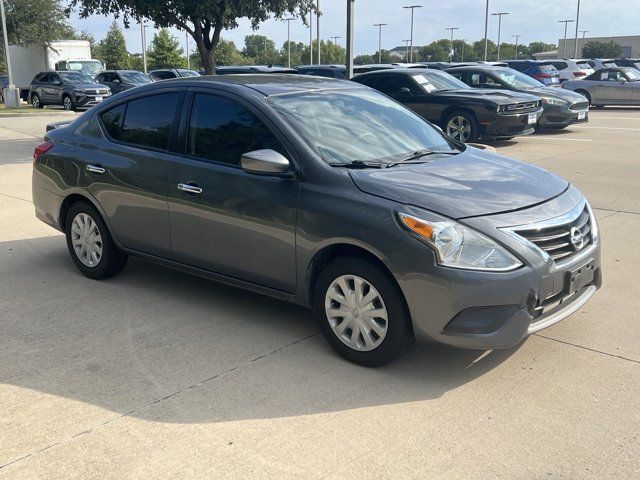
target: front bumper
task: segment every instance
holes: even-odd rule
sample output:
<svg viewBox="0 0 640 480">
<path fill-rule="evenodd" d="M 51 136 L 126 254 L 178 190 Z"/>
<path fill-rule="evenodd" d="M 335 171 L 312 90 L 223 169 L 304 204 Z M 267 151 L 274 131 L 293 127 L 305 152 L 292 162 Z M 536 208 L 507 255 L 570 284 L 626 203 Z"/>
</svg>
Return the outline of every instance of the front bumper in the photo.
<svg viewBox="0 0 640 480">
<path fill-rule="evenodd" d="M 542 108 L 534 111 L 519 113 L 501 113 L 497 115 L 497 118 L 489 122 L 481 122 L 481 134 L 483 137 L 498 138 L 508 138 L 520 135 L 527 135 L 533 133 L 536 125 L 543 111 Z"/>
<path fill-rule="evenodd" d="M 580 309 L 601 286 L 602 280 L 599 240 L 569 261 L 557 263 L 544 257 L 512 236 L 492 235 L 512 250 L 523 260 L 524 266 L 512 272 L 498 273 L 465 271 L 442 267 L 423 275 L 416 273 L 399 280 L 412 316 L 414 332 L 418 341 L 434 341 L 462 348 L 489 349 L 509 348 L 517 344 L 526 336 L 557 323 Z M 544 204 L 524 213 L 521 218 L 542 220 L 550 212 L 559 212 L 580 194 L 573 187 L 570 191 L 551 201 L 546 209 Z M 491 229 L 498 231 L 518 218 L 516 214 L 470 219 L 465 223 L 488 234 Z"/>
<path fill-rule="evenodd" d="M 571 108 L 564 106 L 564 107 L 546 104 L 543 113 L 539 120 L 538 125 L 542 127 L 563 127 L 577 123 L 584 123 L 588 122 L 588 106 L 584 109 L 571 110 Z"/>
<path fill-rule="evenodd" d="M 74 94 L 74 104 L 76 108 L 87 108 L 87 109 L 99 104 L 111 95 L 110 93 L 100 95 Z"/>
</svg>

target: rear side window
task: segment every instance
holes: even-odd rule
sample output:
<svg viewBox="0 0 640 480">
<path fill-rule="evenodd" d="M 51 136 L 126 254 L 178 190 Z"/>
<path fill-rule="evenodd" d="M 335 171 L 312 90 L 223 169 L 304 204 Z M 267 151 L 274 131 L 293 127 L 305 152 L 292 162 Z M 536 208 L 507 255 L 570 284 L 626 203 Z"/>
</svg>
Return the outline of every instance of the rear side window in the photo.
<svg viewBox="0 0 640 480">
<path fill-rule="evenodd" d="M 590 64 L 586 62 L 582 62 L 577 64 L 580 69 L 590 69 L 591 67 L 591 65 Z"/>
<path fill-rule="evenodd" d="M 278 140 L 264 123 L 240 103 L 230 99 L 209 94 L 196 94 L 194 98 L 191 113 L 187 142 L 187 151 L 188 155 L 211 161 L 234 165 L 238 165 L 242 154 L 250 151 L 262 149 L 273 149 L 286 156 L 286 152 Z"/>
<path fill-rule="evenodd" d="M 124 142 L 142 146 L 163 149 L 168 149 L 169 137 L 178 97 L 178 93 L 170 93 L 150 96 L 130 101 L 127 105 L 124 121 L 122 126 L 120 140 Z"/>
<path fill-rule="evenodd" d="M 540 65 L 540 69 L 542 72 L 549 73 L 557 72 L 557 70 L 554 66 L 549 64 L 544 64 L 546 65 Z"/>
<path fill-rule="evenodd" d="M 106 129 L 109 134 L 113 139 L 120 140 L 121 129 L 125 111 L 127 105 L 123 103 L 101 114 L 102 123 Z"/>
</svg>

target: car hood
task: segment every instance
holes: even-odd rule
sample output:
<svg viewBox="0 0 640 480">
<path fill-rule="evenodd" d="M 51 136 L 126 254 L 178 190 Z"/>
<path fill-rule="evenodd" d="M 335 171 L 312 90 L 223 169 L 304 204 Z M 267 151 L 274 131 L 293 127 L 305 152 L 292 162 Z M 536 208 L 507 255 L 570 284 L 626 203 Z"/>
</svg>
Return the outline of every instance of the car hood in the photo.
<svg viewBox="0 0 640 480">
<path fill-rule="evenodd" d="M 481 89 L 470 88 L 468 89 L 448 90 L 437 92 L 437 96 L 459 98 L 475 98 L 479 100 L 485 100 L 499 105 L 516 103 L 521 102 L 536 101 L 540 100 L 536 96 L 507 90 Z"/>
<path fill-rule="evenodd" d="M 537 94 L 541 96 L 561 99 L 569 102 L 576 103 L 574 102 L 586 101 L 585 97 L 577 93 L 567 90 L 555 87 L 541 87 L 529 91 L 533 94 Z"/>
<path fill-rule="evenodd" d="M 464 152 L 451 156 L 429 157 L 426 163 L 398 165 L 390 168 L 376 169 L 349 170 L 350 177 L 361 191 L 397 202 L 417 206 L 456 219 L 506 212 L 520 209 L 542 203 L 557 196 L 566 190 L 569 185 L 567 181 L 541 168 L 468 146 Z"/>
</svg>

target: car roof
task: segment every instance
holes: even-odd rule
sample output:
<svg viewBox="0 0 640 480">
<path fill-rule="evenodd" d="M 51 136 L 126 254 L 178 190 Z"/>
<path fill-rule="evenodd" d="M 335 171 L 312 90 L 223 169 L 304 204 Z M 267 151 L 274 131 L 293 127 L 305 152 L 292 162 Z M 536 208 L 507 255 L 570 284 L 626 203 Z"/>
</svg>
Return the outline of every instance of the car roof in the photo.
<svg viewBox="0 0 640 480">
<path fill-rule="evenodd" d="M 440 75 L 447 73 L 438 69 L 430 69 L 425 66 L 424 68 L 403 68 L 383 69 L 366 72 L 359 74 L 353 77 L 363 77 L 377 75 L 384 75 L 397 74 L 414 75 L 420 73 L 428 72 L 429 74 Z"/>
<path fill-rule="evenodd" d="M 502 70 L 509 70 L 514 71 L 508 67 L 505 66 L 495 65 L 479 64 L 477 65 L 467 65 L 455 66 L 445 69 L 445 72 L 449 71 L 476 70 L 481 70 L 491 72 Z"/>
<path fill-rule="evenodd" d="M 312 91 L 317 90 L 353 88 L 364 88 L 359 84 L 345 80 L 305 75 L 285 74 L 264 74 L 256 73 L 252 74 L 208 75 L 196 77 L 170 79 L 162 82 L 157 82 L 140 87 L 136 91 L 141 92 L 140 88 L 149 90 L 166 88 L 168 86 L 182 85 L 186 87 L 207 85 L 222 87 L 234 91 L 250 90 L 264 96 Z"/>
<path fill-rule="evenodd" d="M 294 68 L 301 69 L 312 69 L 310 68 L 317 69 L 339 69 L 346 70 L 346 66 L 344 65 L 324 64 L 320 64 L 322 65 L 300 65 Z"/>
</svg>

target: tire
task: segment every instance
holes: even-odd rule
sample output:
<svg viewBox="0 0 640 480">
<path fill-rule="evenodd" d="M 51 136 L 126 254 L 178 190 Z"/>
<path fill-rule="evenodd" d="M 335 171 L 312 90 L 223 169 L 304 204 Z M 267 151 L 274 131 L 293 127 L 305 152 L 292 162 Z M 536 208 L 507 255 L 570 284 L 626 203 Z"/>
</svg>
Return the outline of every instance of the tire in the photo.
<svg viewBox="0 0 640 480">
<path fill-rule="evenodd" d="M 31 104 L 33 108 L 42 109 L 44 106 L 41 102 L 39 95 L 35 93 L 34 93 L 32 94 L 31 95 Z"/>
<path fill-rule="evenodd" d="M 592 105 L 592 100 L 590 95 L 587 91 L 583 90 L 577 90 L 574 92 L 582 95 L 585 96 L 587 100 L 589 105 Z"/>
<path fill-rule="evenodd" d="M 329 343 L 341 356 L 350 361 L 364 366 L 375 367 L 387 364 L 402 354 L 413 341 L 413 334 L 409 312 L 400 289 L 389 275 L 373 263 L 357 257 L 343 257 L 332 261 L 321 271 L 317 279 L 313 297 L 313 305 L 320 329 Z M 361 291 L 361 299 L 368 303 L 357 304 L 354 296 L 348 294 Z M 381 316 L 371 318 L 363 313 L 375 309 Z M 340 297 L 340 292 L 345 293 L 342 305 L 335 299 Z M 345 312 L 345 318 L 335 314 Z M 347 293 L 339 284 L 346 285 Z M 367 300 L 368 296 L 374 298 Z"/>
<path fill-rule="evenodd" d="M 479 137 L 479 128 L 474 115 L 469 112 L 460 110 L 449 113 L 443 122 L 443 132 L 454 139 L 463 143 L 477 141 Z"/>
<path fill-rule="evenodd" d="M 68 249 L 71 256 L 78 269 L 86 276 L 93 279 L 103 279 L 108 278 L 122 271 L 127 262 L 128 256 L 119 250 L 113 241 L 104 221 L 94 206 L 84 201 L 80 201 L 73 204 L 68 210 L 65 221 L 65 230 Z M 82 243 L 83 238 L 93 238 L 95 242 Z M 91 229 L 91 237 L 86 236 Z M 91 250 L 96 255 L 90 255 Z M 85 224 L 87 230 L 82 229 Z"/>
<path fill-rule="evenodd" d="M 75 111 L 76 108 L 71 97 L 68 95 L 64 95 L 62 98 L 63 106 L 64 110 L 69 111 Z"/>
</svg>

